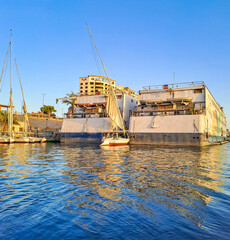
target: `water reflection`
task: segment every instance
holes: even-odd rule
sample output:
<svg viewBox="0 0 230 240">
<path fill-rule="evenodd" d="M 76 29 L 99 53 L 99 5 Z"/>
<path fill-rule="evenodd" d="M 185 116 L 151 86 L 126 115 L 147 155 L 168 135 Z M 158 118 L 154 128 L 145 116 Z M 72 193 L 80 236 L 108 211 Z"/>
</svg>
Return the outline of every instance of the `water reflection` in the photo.
<svg viewBox="0 0 230 240">
<path fill-rule="evenodd" d="M 65 221 L 65 228 L 72 228 L 77 226 L 77 236 L 86 236 L 84 231 L 94 234 L 103 232 L 109 236 L 122 229 L 125 233 L 128 227 L 132 234 L 150 231 L 154 225 L 156 234 L 165 233 L 166 229 L 179 227 L 177 225 L 186 222 L 191 228 L 191 224 L 200 227 L 204 226 L 207 213 L 207 207 L 217 192 L 221 192 L 226 179 L 223 175 L 229 155 L 228 145 L 199 148 L 185 148 L 141 146 L 105 147 L 101 148 L 93 145 L 31 144 L 13 144 L 11 145 L 1 146 L 0 157 L 0 179 L 2 183 L 0 187 L 0 206 L 7 209 L 19 203 L 21 211 L 35 211 L 38 218 L 52 214 L 53 221 Z M 46 227 L 44 222 L 39 228 Z M 36 210 L 32 208 L 36 202 Z"/>
<path fill-rule="evenodd" d="M 170 211 L 185 217 L 197 225 L 202 225 L 202 210 L 212 198 L 212 191 L 218 191 L 219 189 L 222 163 L 225 161 L 222 147 L 206 148 L 160 148 L 128 146 L 126 147 L 110 147 L 99 149 L 92 149 L 88 148 L 78 149 L 72 148 L 73 152 L 68 150 L 63 152 L 72 169 L 63 174 L 71 176 L 71 184 L 73 184 L 78 188 L 86 190 L 83 194 L 78 195 L 76 199 L 71 199 L 71 205 L 74 201 L 78 202 L 77 207 L 83 211 L 79 212 L 83 216 L 87 216 L 87 209 L 93 209 L 97 212 L 120 208 L 120 204 L 133 207 L 149 215 L 156 214 L 160 215 L 157 208 L 161 207 L 165 207 Z"/>
</svg>

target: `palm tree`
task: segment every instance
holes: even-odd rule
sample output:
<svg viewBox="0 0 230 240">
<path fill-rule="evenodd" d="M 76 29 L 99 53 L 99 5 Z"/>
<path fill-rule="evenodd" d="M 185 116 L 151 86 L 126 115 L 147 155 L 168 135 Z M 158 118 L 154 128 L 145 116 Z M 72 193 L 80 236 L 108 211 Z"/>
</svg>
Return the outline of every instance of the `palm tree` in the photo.
<svg viewBox="0 0 230 240">
<path fill-rule="evenodd" d="M 71 109 L 73 115 L 73 113 L 75 105 L 76 97 L 80 96 L 78 95 L 80 94 L 76 94 L 72 91 L 70 94 L 66 94 L 66 98 L 74 98 L 72 99 L 67 99 L 62 101 L 62 102 L 68 104 L 66 105 L 71 105 L 70 109 Z"/>
<path fill-rule="evenodd" d="M 3 132 L 7 131 L 8 123 L 8 112 L 6 111 L 1 111 L 0 114 L 0 123 L 3 124 Z M 18 119 L 14 117 L 13 118 L 13 124 L 18 125 L 19 125 Z"/>
</svg>

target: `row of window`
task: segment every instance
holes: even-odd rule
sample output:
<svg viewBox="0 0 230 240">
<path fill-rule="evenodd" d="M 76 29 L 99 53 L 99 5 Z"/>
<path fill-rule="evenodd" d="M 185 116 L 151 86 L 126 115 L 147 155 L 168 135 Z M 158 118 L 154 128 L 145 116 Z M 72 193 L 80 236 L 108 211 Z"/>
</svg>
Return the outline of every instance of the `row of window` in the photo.
<svg viewBox="0 0 230 240">
<path fill-rule="evenodd" d="M 83 91 L 82 89 L 80 92 L 81 93 L 86 92 L 87 94 L 88 90 Z M 95 90 L 91 90 L 92 94 L 94 91 Z M 99 92 L 97 89 L 95 92 Z"/>
<path fill-rule="evenodd" d="M 85 86 L 86 90 L 88 87 L 89 86 Z M 102 88 L 103 90 L 103 87 L 95 87 L 98 88 Z M 83 89 L 83 87 L 80 87 L 80 89 Z M 108 88 L 105 88 L 105 90 L 108 90 Z"/>
</svg>

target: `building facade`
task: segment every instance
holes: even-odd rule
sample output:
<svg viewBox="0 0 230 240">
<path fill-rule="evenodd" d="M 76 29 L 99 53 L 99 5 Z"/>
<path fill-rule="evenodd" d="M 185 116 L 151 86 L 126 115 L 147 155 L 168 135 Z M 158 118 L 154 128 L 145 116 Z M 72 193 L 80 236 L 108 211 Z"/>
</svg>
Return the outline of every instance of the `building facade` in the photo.
<svg viewBox="0 0 230 240">
<path fill-rule="evenodd" d="M 87 95 L 104 94 L 108 94 L 109 89 L 110 85 L 114 88 L 115 92 L 120 93 L 124 93 L 131 96 L 135 96 L 136 93 L 137 92 L 127 87 L 123 87 L 122 85 L 118 85 L 118 86 L 115 85 L 116 81 L 112 79 L 102 76 L 94 75 L 90 75 L 86 77 L 80 77 L 79 80 L 79 94 L 82 95 Z"/>
</svg>

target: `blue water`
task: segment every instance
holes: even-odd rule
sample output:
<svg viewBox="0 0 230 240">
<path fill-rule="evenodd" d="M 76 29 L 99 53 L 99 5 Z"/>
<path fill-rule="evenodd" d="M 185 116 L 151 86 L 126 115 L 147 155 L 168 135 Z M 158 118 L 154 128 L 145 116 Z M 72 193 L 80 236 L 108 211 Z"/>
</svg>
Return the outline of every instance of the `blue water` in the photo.
<svg viewBox="0 0 230 240">
<path fill-rule="evenodd" d="M 95 145 L 70 145 L 46 143 L 44 144 L 16 144 L 0 146 L 0 239 L 133 239 L 230 239 L 230 144 L 199 148 L 138 146 L 112 147 L 101 148 Z"/>
</svg>

